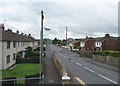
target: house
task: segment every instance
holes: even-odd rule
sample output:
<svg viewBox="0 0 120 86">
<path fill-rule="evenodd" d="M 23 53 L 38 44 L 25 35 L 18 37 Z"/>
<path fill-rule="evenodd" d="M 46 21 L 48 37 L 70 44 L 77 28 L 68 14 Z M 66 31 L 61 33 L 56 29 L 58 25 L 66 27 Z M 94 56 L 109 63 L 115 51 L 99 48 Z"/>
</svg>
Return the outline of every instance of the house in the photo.
<svg viewBox="0 0 120 86">
<path fill-rule="evenodd" d="M 86 37 L 86 39 L 81 40 L 80 44 L 81 48 L 81 50 L 86 51 L 92 51 L 94 47 L 94 42 L 95 42 L 94 38 L 90 37 Z"/>
<path fill-rule="evenodd" d="M 106 33 L 104 37 L 93 38 L 91 37 L 87 37 L 84 39 L 80 39 L 80 46 L 82 51 L 87 51 L 100 50 L 102 51 L 105 50 L 117 51 L 119 48 L 119 44 L 118 37 L 114 37 L 110 36 L 111 35 L 107 33 L 107 35 Z"/>
<path fill-rule="evenodd" d="M 113 37 L 108 34 L 104 34 L 106 35 L 102 38 L 102 50 L 106 50 L 117 51 L 119 48 L 119 41 L 117 37 Z"/>
<path fill-rule="evenodd" d="M 69 46 L 68 44 L 70 50 L 79 50 L 76 48 L 80 47 L 80 41 L 79 40 L 75 40 L 70 43 L 69 42 Z"/>
<path fill-rule="evenodd" d="M 0 66 L 0 70 L 9 68 L 9 67 L 13 66 L 16 62 L 16 57 L 21 56 L 23 58 L 25 58 L 26 53 L 24 52 L 26 52 L 26 48 L 29 46 L 31 46 L 32 48 L 36 48 L 34 47 L 38 44 L 37 43 L 35 40 L 30 34 L 28 35 L 25 34 L 25 36 L 22 32 L 21 35 L 17 29 L 16 34 L 14 31 L 13 33 L 11 29 L 9 29 L 5 30 L 4 24 L 1 24 L 0 27 L 0 64 L 1 62 Z"/>
<path fill-rule="evenodd" d="M 93 38 L 91 37 L 89 38 L 87 38 L 85 42 L 85 46 L 84 47 L 86 51 L 92 51 L 94 48 L 94 42 L 95 42 Z"/>
</svg>

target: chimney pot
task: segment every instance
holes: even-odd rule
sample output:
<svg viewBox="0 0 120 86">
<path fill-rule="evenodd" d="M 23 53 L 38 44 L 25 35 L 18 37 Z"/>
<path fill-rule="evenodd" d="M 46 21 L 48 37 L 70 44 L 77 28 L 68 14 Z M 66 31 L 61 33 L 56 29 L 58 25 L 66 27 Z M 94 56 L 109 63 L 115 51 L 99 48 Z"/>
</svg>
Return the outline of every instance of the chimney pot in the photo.
<svg viewBox="0 0 120 86">
<path fill-rule="evenodd" d="M 12 30 L 8 28 L 7 31 L 12 32 Z"/>
<path fill-rule="evenodd" d="M 5 29 L 4 24 L 1 23 L 0 28 L 0 29 L 4 30 Z"/>
<path fill-rule="evenodd" d="M 23 35 L 23 33 L 20 34 Z"/>
<path fill-rule="evenodd" d="M 31 36 L 31 34 L 28 35 Z"/>
<path fill-rule="evenodd" d="M 19 34 L 19 31 L 17 29 L 16 33 Z"/>
</svg>

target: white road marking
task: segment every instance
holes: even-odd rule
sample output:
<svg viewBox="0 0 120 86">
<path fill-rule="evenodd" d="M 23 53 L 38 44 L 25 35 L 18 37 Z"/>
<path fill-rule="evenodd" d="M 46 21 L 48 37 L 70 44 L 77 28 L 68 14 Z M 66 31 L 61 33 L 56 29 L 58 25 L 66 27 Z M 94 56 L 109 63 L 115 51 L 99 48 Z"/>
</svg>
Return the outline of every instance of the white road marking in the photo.
<svg viewBox="0 0 120 86">
<path fill-rule="evenodd" d="M 83 67 L 86 69 L 91 72 L 95 72 L 94 71 L 86 67 Z"/>
<path fill-rule="evenodd" d="M 76 63 L 77 65 L 82 66 L 82 64 L 78 63 Z"/>
<path fill-rule="evenodd" d="M 104 76 L 100 74 L 98 74 L 99 76 L 115 84 L 119 84 L 118 83 Z"/>
</svg>

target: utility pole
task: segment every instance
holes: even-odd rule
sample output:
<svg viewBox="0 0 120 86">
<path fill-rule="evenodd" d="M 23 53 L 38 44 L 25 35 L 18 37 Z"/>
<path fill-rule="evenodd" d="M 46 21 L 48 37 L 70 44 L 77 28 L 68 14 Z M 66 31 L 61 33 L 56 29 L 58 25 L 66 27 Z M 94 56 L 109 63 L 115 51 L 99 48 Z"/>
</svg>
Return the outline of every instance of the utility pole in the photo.
<svg viewBox="0 0 120 86">
<path fill-rule="evenodd" d="M 41 25 L 40 38 L 40 83 L 43 84 L 44 73 L 43 64 L 43 18 L 44 20 L 43 10 L 41 10 Z"/>
<path fill-rule="evenodd" d="M 67 44 L 67 28 L 69 27 L 66 27 L 66 46 Z"/>
</svg>

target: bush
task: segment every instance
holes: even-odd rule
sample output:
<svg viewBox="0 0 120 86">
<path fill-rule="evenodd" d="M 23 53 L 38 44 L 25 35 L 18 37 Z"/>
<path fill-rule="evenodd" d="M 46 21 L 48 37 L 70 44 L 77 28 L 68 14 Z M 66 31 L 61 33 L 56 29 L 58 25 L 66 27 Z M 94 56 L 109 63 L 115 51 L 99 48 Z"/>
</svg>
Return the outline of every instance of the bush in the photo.
<svg viewBox="0 0 120 86">
<path fill-rule="evenodd" d="M 120 51 L 96 51 L 92 54 L 96 55 L 107 56 L 109 56 L 119 58 L 120 58 Z"/>
</svg>

